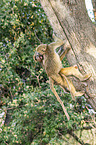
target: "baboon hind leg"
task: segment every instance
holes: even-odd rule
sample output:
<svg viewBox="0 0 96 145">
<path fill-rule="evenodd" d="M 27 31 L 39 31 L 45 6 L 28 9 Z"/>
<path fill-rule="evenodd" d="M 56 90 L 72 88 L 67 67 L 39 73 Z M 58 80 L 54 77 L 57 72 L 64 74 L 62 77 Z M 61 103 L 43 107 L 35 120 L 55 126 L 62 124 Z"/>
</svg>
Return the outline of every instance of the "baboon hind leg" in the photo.
<svg viewBox="0 0 96 145">
<path fill-rule="evenodd" d="M 65 88 L 71 93 L 73 101 L 74 99 L 75 101 L 75 96 L 81 96 L 85 93 L 83 92 L 77 92 L 72 82 L 71 83 L 71 79 L 70 81 L 64 74 L 61 74 L 61 77 L 59 74 L 55 75 L 51 76 L 51 77 L 55 82 L 55 84 L 59 85 L 64 88 Z"/>
<path fill-rule="evenodd" d="M 85 93 L 84 92 L 76 91 L 76 89 L 73 84 L 71 80 L 64 75 L 62 74 L 63 79 L 64 81 L 64 85 L 61 87 L 65 87 L 66 85 L 66 87 L 70 92 L 72 96 L 72 99 L 75 100 L 75 96 L 81 96 Z"/>
<path fill-rule="evenodd" d="M 72 75 L 79 79 L 80 81 L 84 81 L 90 78 L 91 76 L 90 72 L 89 74 L 82 75 L 76 66 L 71 66 L 73 67 L 62 68 L 59 73 L 62 74 L 64 74 L 66 76 L 71 76 Z"/>
</svg>

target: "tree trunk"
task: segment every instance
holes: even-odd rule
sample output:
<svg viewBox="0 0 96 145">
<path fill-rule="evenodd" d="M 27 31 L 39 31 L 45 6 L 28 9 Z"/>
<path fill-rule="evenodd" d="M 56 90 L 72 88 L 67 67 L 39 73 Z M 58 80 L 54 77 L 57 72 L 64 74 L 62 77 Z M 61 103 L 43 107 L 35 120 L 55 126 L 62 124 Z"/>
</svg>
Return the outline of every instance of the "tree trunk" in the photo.
<svg viewBox="0 0 96 145">
<path fill-rule="evenodd" d="M 84 0 L 40 0 L 41 4 L 47 15 L 49 19 L 54 31 L 58 37 L 62 39 L 67 41 L 66 46 L 70 44 L 71 48 L 72 48 L 67 55 L 67 58 L 70 65 L 77 65 L 82 74 L 87 73 L 91 73 L 92 75 L 92 77 L 87 81 L 88 85 L 85 96 L 88 102 L 90 103 L 94 110 L 96 110 L 96 29 L 94 24 L 93 24 L 88 16 Z"/>
</svg>

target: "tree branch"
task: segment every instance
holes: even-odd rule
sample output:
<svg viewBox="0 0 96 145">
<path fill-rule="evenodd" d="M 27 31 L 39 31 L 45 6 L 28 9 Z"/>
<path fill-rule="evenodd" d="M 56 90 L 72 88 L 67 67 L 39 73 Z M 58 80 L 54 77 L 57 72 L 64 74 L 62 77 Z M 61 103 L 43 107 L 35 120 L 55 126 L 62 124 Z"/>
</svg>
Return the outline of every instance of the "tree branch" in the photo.
<svg viewBox="0 0 96 145">
<path fill-rule="evenodd" d="M 66 128 L 66 135 L 68 133 L 70 135 L 78 142 L 82 145 L 91 145 L 88 143 L 84 143 L 83 140 L 82 140 L 77 136 L 75 135 L 73 131 L 77 130 L 76 129 L 72 130 L 70 130 Z M 86 126 L 79 129 L 82 130 L 90 130 L 94 128 L 91 126 Z M 64 132 L 63 128 L 57 128 L 58 131 L 59 129 L 59 135 L 63 136 L 63 132 Z M 95 127 L 96 127 L 95 123 L 94 126 Z"/>
<path fill-rule="evenodd" d="M 67 130 L 68 134 L 69 134 L 73 137 L 74 137 L 76 141 L 77 141 L 82 145 L 91 145 L 88 143 L 84 143 L 83 140 L 82 140 L 75 135 L 73 131 Z"/>
</svg>

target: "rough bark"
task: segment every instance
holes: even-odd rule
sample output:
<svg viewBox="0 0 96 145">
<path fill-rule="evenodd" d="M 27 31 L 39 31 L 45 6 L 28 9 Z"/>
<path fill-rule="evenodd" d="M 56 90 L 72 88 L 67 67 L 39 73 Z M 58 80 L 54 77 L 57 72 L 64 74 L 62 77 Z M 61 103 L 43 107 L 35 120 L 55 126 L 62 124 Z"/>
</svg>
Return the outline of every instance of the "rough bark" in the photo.
<svg viewBox="0 0 96 145">
<path fill-rule="evenodd" d="M 88 85 L 85 96 L 87 100 L 96 111 L 96 29 L 94 24 L 93 24 L 88 16 L 84 0 L 40 0 L 42 6 L 47 15 L 50 22 L 53 28 L 53 29 L 57 36 L 66 41 L 67 41 L 66 46 L 70 44 L 71 48 L 73 48 L 69 52 L 67 56 L 68 61 L 70 65 L 74 65 L 76 64 L 81 72 L 84 74 L 85 72 L 87 73 L 91 73 L 92 75 L 92 77 L 87 81 Z"/>
</svg>

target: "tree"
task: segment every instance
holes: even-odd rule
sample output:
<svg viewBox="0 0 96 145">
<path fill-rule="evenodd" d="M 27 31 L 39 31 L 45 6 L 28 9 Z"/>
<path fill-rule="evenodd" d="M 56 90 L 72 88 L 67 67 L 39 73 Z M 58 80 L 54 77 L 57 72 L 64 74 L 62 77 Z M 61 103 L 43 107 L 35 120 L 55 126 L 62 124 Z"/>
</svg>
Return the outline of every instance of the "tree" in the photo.
<svg viewBox="0 0 96 145">
<path fill-rule="evenodd" d="M 66 46 L 70 44 L 71 50 L 68 54 L 67 57 L 69 64 L 72 65 L 77 64 L 80 71 L 83 73 L 87 72 L 92 74 L 92 76 L 88 82 L 88 87 L 87 87 L 85 96 L 87 100 L 96 111 L 96 28 L 94 24 L 93 24 L 88 16 L 84 0 L 80 1 L 82 0 L 49 0 L 43 1 L 45 0 L 40 0 L 42 6 L 46 13 L 55 33 L 62 39 L 64 39 L 66 42 Z"/>
</svg>

